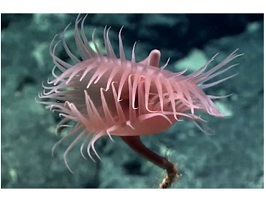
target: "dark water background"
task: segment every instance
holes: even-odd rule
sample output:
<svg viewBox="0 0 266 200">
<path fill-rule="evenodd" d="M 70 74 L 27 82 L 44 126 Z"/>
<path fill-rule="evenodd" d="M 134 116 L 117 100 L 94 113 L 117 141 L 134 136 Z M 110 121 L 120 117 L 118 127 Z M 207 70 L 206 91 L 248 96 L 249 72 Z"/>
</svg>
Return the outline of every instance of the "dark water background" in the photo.
<svg viewBox="0 0 266 200">
<path fill-rule="evenodd" d="M 143 137 L 143 142 L 150 148 L 162 155 L 166 155 L 172 161 L 178 165 L 182 178 L 173 185 L 174 188 L 264 188 L 263 147 L 264 143 L 263 128 L 263 96 L 264 92 L 263 83 L 263 14 L 122 14 L 94 14 L 88 16 L 86 22 L 88 29 L 88 36 L 97 26 L 98 39 L 102 38 L 102 30 L 105 25 L 111 25 L 110 38 L 117 53 L 118 44 L 117 35 L 120 27 L 124 25 L 123 34 L 123 39 L 125 51 L 129 56 L 133 43 L 138 40 L 136 53 L 138 60 L 145 58 L 152 49 L 156 48 L 162 51 L 162 62 L 171 57 L 168 69 L 177 71 L 176 62 L 190 54 L 193 49 L 197 49 L 209 59 L 219 51 L 220 55 L 214 63 L 218 62 L 238 47 L 240 53 L 246 54 L 235 61 L 241 64 L 233 72 L 239 72 L 238 76 L 218 86 L 207 91 L 207 93 L 225 95 L 223 94 L 235 93 L 227 99 L 220 100 L 221 104 L 230 114 L 229 118 L 221 119 L 207 118 L 209 127 L 216 131 L 216 135 L 207 135 L 201 132 L 190 122 L 184 121 L 176 124 L 164 133 Z M 35 98 L 41 90 L 41 82 L 46 80 L 50 76 L 53 65 L 49 52 L 49 45 L 55 34 L 60 32 L 72 21 L 72 26 L 77 15 L 23 14 L 2 14 L 1 51 L 1 140 L 2 188 L 156 188 L 164 175 L 162 170 L 143 159 L 122 142 L 119 137 L 115 137 L 115 144 L 107 138 L 97 141 L 96 148 L 102 159 L 95 163 L 90 160 L 85 160 L 81 157 L 78 145 L 69 155 L 69 163 L 75 173 L 71 174 L 66 168 L 63 161 L 63 153 L 68 143 L 63 144 L 57 149 L 55 159 L 51 155 L 51 148 L 58 139 L 53 133 L 58 120 L 57 116 L 35 102 Z M 60 57 L 66 58 L 64 51 L 58 51 Z M 73 26 L 69 30 L 69 40 L 72 45 L 71 35 Z"/>
</svg>

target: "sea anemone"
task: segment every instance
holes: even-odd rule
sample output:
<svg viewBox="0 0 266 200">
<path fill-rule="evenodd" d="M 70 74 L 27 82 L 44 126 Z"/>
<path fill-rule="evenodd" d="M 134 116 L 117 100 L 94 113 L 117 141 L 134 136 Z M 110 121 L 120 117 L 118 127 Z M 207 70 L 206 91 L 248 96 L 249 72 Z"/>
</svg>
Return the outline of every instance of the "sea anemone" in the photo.
<svg viewBox="0 0 266 200">
<path fill-rule="evenodd" d="M 136 62 L 135 54 L 136 42 L 133 46 L 130 60 L 126 59 L 121 35 L 122 27 L 118 33 L 119 45 L 119 59 L 115 54 L 109 39 L 110 28 L 105 27 L 103 35 L 104 43 L 107 55 L 103 55 L 98 46 L 95 39 L 95 30 L 92 34 L 91 42 L 86 38 L 84 30 L 84 22 L 86 17 L 82 18 L 78 16 L 75 22 L 74 35 L 79 57 L 72 53 L 66 42 L 65 35 L 68 25 L 61 35 L 61 40 L 56 43 L 57 34 L 50 44 L 50 53 L 55 66 L 52 71 L 53 80 L 48 80 L 47 84 L 43 84 L 44 91 L 39 95 L 40 103 L 44 104 L 50 109 L 59 113 L 61 120 L 56 128 L 70 127 L 69 133 L 58 141 L 54 147 L 72 136 L 76 136 L 64 153 L 65 165 L 71 170 L 67 162 L 67 154 L 79 141 L 83 141 L 80 150 L 83 157 L 83 149 L 86 145 L 89 157 L 94 160 L 90 150 L 99 158 L 94 146 L 95 142 L 102 136 L 120 136 L 128 145 L 147 159 L 162 168 L 167 170 L 167 176 L 159 187 L 168 187 L 178 176 L 176 166 L 164 158 L 151 151 L 141 143 L 140 136 L 159 133 L 166 130 L 174 123 L 184 118 L 191 120 L 197 124 L 204 122 L 196 111 L 204 112 L 216 117 L 223 117 L 222 113 L 216 107 L 213 100 L 221 97 L 206 95 L 202 89 L 209 88 L 235 76 L 234 74 L 215 81 L 210 81 L 235 66 L 236 64 L 225 67 L 228 63 L 241 55 L 236 50 L 210 70 L 207 70 L 209 64 L 213 61 L 217 54 L 198 70 L 186 76 L 184 74 L 186 70 L 174 73 L 166 70 L 169 59 L 164 65 L 159 67 L 160 55 L 160 50 L 152 50 L 147 58 L 140 62 Z M 66 53 L 74 64 L 67 63 L 56 55 L 56 49 L 60 43 L 63 47 Z"/>
</svg>

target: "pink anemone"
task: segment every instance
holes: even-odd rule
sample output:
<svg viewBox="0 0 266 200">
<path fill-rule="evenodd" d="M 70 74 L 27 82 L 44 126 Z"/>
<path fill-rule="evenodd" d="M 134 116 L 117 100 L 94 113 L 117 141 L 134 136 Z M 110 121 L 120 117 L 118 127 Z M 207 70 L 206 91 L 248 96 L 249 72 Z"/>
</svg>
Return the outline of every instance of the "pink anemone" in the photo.
<svg viewBox="0 0 266 200">
<path fill-rule="evenodd" d="M 136 43 L 133 45 L 131 59 L 127 60 L 125 56 L 121 34 L 122 27 L 118 34 L 119 44 L 119 59 L 115 54 L 108 36 L 110 28 L 105 27 L 103 35 L 104 43 L 107 55 L 103 55 L 96 42 L 93 31 L 91 44 L 86 37 L 84 31 L 84 18 L 77 17 L 74 30 L 76 44 L 80 59 L 70 51 L 65 39 L 66 27 L 61 36 L 61 40 L 55 44 L 56 34 L 50 46 L 50 53 L 55 65 L 52 72 L 53 80 L 48 80 L 47 85 L 43 85 L 44 90 L 39 96 L 41 102 L 54 111 L 59 112 L 62 119 L 57 128 L 70 126 L 69 121 L 75 122 L 66 136 L 59 140 L 56 146 L 69 137 L 77 135 L 75 140 L 69 145 L 64 154 L 66 166 L 70 169 L 66 159 L 67 153 L 82 139 L 81 152 L 83 156 L 83 147 L 86 146 L 88 155 L 94 160 L 90 152 L 91 148 L 97 157 L 99 157 L 93 144 L 102 136 L 119 136 L 134 149 L 159 166 L 166 169 L 164 161 L 152 160 L 149 155 L 138 149 L 140 145 L 139 136 L 154 134 L 167 130 L 172 124 L 184 117 L 197 123 L 202 120 L 194 111 L 200 111 L 216 117 L 223 117 L 222 113 L 216 107 L 212 100 L 221 97 L 206 95 L 203 90 L 214 86 L 237 75 L 234 74 L 215 81 L 211 80 L 237 65 L 235 64 L 225 67 L 230 62 L 241 55 L 236 50 L 218 64 L 209 70 L 209 65 L 217 55 L 210 59 L 207 64 L 191 74 L 184 76 L 185 70 L 174 73 L 166 70 L 169 59 L 163 66 L 159 66 L 160 56 L 160 50 L 152 50 L 147 58 L 140 62 L 136 62 L 135 53 Z M 70 64 L 56 56 L 56 49 L 61 43 L 65 51 L 74 64 Z M 94 45 L 95 51 L 90 45 Z"/>
</svg>

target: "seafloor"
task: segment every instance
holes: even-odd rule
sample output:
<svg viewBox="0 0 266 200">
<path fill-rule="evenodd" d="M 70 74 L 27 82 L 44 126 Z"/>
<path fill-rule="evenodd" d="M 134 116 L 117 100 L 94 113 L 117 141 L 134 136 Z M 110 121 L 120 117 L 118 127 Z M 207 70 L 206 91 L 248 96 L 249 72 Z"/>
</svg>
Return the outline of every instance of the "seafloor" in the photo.
<svg viewBox="0 0 266 200">
<path fill-rule="evenodd" d="M 168 14 L 164 15 L 154 14 L 143 14 L 117 15 L 94 14 L 87 17 L 88 36 L 97 26 L 99 42 L 102 41 L 102 30 L 105 25 L 111 25 L 110 37 L 117 53 L 118 44 L 117 35 L 120 27 L 124 25 L 123 34 L 125 49 L 128 56 L 135 41 L 138 41 L 136 53 L 138 60 L 143 59 L 154 47 L 162 51 L 162 63 L 171 57 L 168 69 L 174 71 L 180 70 L 187 66 L 192 70 L 201 65 L 218 52 L 220 53 L 214 64 L 218 62 L 237 48 L 245 55 L 235 60 L 240 65 L 230 73 L 239 72 L 238 76 L 214 88 L 207 90 L 207 94 L 217 94 L 222 95 L 233 93 L 230 97 L 218 101 L 218 105 L 229 117 L 216 119 L 204 116 L 208 121 L 208 126 L 216 131 L 214 135 L 208 135 L 202 132 L 189 121 L 178 122 L 167 131 L 156 135 L 147 136 L 142 138 L 145 144 L 156 152 L 166 156 L 177 165 L 182 176 L 173 186 L 173 188 L 264 188 L 263 153 L 264 138 L 263 133 L 263 29 L 263 14 Z M 115 143 L 106 138 L 97 141 L 96 148 L 102 160 L 95 163 L 89 159 L 85 160 L 81 157 L 78 145 L 69 155 L 69 163 L 75 174 L 71 174 L 65 166 L 62 155 L 68 143 L 61 144 L 56 151 L 56 155 L 52 159 L 51 152 L 52 146 L 59 138 L 53 134 L 59 117 L 35 102 L 35 98 L 42 89 L 41 84 L 50 76 L 53 65 L 49 52 L 49 45 L 55 34 L 61 32 L 68 23 L 72 21 L 72 25 L 67 34 L 67 38 L 73 46 L 73 25 L 76 15 L 24 14 L 16 15 L 2 14 L 1 51 L 1 153 L 1 184 L 2 188 L 156 188 L 164 175 L 164 171 L 148 162 L 130 149 L 118 137 L 114 137 Z M 56 53 L 62 57 L 67 58 L 65 53 L 61 50 Z"/>
</svg>

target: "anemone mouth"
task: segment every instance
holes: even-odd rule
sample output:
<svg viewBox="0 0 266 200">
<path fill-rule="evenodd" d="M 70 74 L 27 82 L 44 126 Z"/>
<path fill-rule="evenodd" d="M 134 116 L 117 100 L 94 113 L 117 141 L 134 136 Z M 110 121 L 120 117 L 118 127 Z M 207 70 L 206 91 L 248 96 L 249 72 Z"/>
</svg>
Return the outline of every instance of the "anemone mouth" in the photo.
<svg viewBox="0 0 266 200">
<path fill-rule="evenodd" d="M 159 67 L 160 55 L 160 51 L 156 50 L 151 51 L 148 57 L 142 61 L 136 62 L 135 54 L 136 42 L 133 46 L 130 60 L 126 60 L 121 33 L 123 26 L 120 30 L 118 35 L 119 43 L 119 58 L 116 57 L 109 38 L 109 34 L 110 28 L 104 27 L 103 39 L 107 56 L 103 55 L 95 40 L 95 30 L 93 31 L 91 41 L 94 46 L 95 51 L 90 45 L 84 31 L 84 24 L 86 17 L 82 18 L 78 16 L 75 22 L 74 29 L 74 35 L 79 57 L 72 53 L 66 42 L 65 34 L 70 24 L 64 30 L 61 35 L 61 41 L 55 42 L 57 35 L 53 39 L 50 46 L 50 53 L 55 66 L 52 71 L 53 80 L 47 80 L 47 85 L 43 85 L 44 90 L 39 96 L 40 99 L 47 99 L 39 103 L 44 104 L 50 109 L 59 113 L 62 119 L 58 125 L 58 130 L 61 127 L 69 127 L 69 122 L 73 121 L 76 123 L 70 130 L 69 134 L 61 139 L 55 146 L 72 136 L 76 136 L 76 138 L 69 146 L 64 154 L 65 162 L 69 169 L 66 159 L 67 154 L 77 143 L 85 138 L 84 142 L 81 146 L 81 152 L 83 152 L 83 147 L 87 145 L 87 153 L 93 159 L 90 150 L 92 149 L 97 157 L 99 157 L 94 147 L 94 143 L 102 136 L 110 136 L 114 135 L 123 136 L 138 136 L 158 133 L 169 128 L 174 122 L 178 121 L 182 118 L 187 118 L 196 122 L 201 121 L 201 117 L 194 113 L 198 110 L 204 112 L 216 117 L 223 117 L 222 113 L 217 109 L 213 102 L 214 99 L 226 97 L 208 96 L 202 90 L 219 84 L 235 76 L 235 74 L 229 76 L 212 82 L 213 79 L 236 66 L 236 64 L 224 67 L 230 62 L 243 54 L 237 54 L 238 49 L 233 52 L 220 63 L 209 70 L 207 68 L 217 55 L 216 55 L 203 67 L 187 76 L 183 76 L 186 70 L 175 73 L 165 70 L 168 64 L 169 58 L 163 66 Z M 55 54 L 59 44 L 62 45 L 66 53 L 74 65 L 64 61 Z"/>
</svg>

